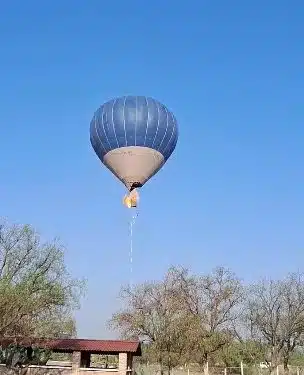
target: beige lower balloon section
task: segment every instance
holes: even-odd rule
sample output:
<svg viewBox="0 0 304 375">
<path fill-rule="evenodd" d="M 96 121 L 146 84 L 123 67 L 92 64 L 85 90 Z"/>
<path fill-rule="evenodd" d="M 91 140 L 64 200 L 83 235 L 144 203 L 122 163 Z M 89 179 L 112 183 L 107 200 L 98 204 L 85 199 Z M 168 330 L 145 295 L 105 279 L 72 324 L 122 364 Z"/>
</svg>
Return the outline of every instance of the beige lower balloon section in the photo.
<svg viewBox="0 0 304 375">
<path fill-rule="evenodd" d="M 123 147 L 112 150 L 104 156 L 103 162 L 119 180 L 123 182 L 128 189 L 135 185 L 139 187 L 143 185 L 161 168 L 164 163 L 164 158 L 161 153 L 151 148 L 138 146 L 130 146 L 128 147 Z"/>
</svg>

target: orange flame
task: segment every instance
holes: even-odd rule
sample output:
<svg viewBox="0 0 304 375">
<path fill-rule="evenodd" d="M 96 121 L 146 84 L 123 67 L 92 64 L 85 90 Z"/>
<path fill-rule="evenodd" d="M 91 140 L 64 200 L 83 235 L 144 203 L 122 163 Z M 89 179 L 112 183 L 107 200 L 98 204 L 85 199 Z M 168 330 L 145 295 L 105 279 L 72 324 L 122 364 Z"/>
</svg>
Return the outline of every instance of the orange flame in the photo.
<svg viewBox="0 0 304 375">
<path fill-rule="evenodd" d="M 125 196 L 123 200 L 123 204 L 128 208 L 133 208 L 137 207 L 137 204 L 139 200 L 139 196 L 138 192 L 134 189 L 126 195 Z"/>
</svg>

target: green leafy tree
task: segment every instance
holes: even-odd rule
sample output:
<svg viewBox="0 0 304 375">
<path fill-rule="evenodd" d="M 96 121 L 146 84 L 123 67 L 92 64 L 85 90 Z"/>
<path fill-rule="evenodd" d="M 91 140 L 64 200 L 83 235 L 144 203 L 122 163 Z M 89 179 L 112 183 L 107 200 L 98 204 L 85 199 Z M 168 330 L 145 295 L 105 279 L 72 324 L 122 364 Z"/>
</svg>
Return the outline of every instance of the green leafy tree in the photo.
<svg viewBox="0 0 304 375">
<path fill-rule="evenodd" d="M 215 270 L 211 275 L 203 276 L 190 275 L 187 269 L 174 267 L 169 269 L 163 280 L 152 283 L 145 283 L 132 288 L 125 288 L 123 295 L 126 307 L 121 311 L 113 316 L 112 323 L 121 333 L 124 338 L 139 337 L 145 339 L 149 344 L 146 351 L 152 361 L 159 363 L 162 373 L 166 368 L 170 374 L 172 368 L 192 362 L 199 363 L 203 368 L 211 356 L 232 340 L 232 325 L 237 318 L 236 309 L 242 298 L 242 287 L 240 282 L 230 271 L 220 268 Z"/>
<path fill-rule="evenodd" d="M 243 288 L 239 279 L 230 271 L 224 268 L 216 268 L 210 275 L 191 276 L 184 274 L 180 274 L 180 293 L 182 297 L 183 307 L 192 318 L 191 331 L 189 335 L 189 351 L 190 359 L 202 366 L 207 373 L 206 363 L 233 340 L 234 326 L 238 318 L 240 306 L 243 300 Z"/>
<path fill-rule="evenodd" d="M 113 316 L 111 323 L 113 327 L 119 330 L 124 338 L 141 338 L 147 343 L 145 352 L 149 357 L 151 361 L 158 363 L 162 374 L 167 370 L 169 374 L 174 367 L 178 365 L 187 351 L 187 339 L 189 331 L 189 314 L 181 308 L 178 273 L 184 271 L 178 271 L 174 269 L 170 269 L 162 280 L 158 282 L 145 283 L 132 288 L 128 287 L 123 289 L 122 296 L 126 305 L 124 309 Z"/>
<path fill-rule="evenodd" d="M 30 365 L 45 365 L 51 356 L 51 351 L 46 349 L 42 349 L 37 347 L 27 347 L 17 344 L 12 343 L 6 347 L 0 347 L 0 363 L 5 364 L 7 367 L 14 368 L 22 367 Z"/>
<path fill-rule="evenodd" d="M 251 340 L 239 341 L 235 338 L 226 345 L 217 353 L 216 357 L 216 361 L 220 363 L 226 367 L 239 367 L 242 361 L 248 365 L 254 365 L 264 360 L 265 347 L 258 342 Z"/>
<path fill-rule="evenodd" d="M 11 225 L 3 220 L 0 225 L 0 336 L 60 337 L 64 335 L 73 337 L 76 333 L 75 324 L 73 317 L 73 312 L 79 305 L 79 301 L 83 291 L 84 282 L 73 278 L 69 275 L 64 262 L 64 249 L 58 242 L 44 243 L 32 227 L 25 225 Z"/>
</svg>

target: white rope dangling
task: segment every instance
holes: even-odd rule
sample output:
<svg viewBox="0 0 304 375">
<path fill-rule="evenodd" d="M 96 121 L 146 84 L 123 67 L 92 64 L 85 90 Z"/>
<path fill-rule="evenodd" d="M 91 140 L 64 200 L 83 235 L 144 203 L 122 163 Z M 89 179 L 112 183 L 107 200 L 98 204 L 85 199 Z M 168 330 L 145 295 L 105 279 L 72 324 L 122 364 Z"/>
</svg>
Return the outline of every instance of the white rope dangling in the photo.
<svg viewBox="0 0 304 375">
<path fill-rule="evenodd" d="M 133 227 L 135 223 L 138 216 L 138 212 L 136 212 L 132 214 L 132 217 L 130 221 L 130 250 L 129 254 L 130 260 L 130 287 L 132 288 L 133 267 Z"/>
</svg>

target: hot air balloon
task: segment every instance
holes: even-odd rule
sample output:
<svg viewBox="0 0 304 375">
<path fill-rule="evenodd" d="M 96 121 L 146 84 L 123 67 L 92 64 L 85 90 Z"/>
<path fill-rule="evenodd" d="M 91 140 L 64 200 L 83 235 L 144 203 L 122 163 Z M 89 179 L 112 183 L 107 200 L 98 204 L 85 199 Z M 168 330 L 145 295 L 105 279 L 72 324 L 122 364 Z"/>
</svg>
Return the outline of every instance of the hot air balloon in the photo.
<svg viewBox="0 0 304 375">
<path fill-rule="evenodd" d="M 152 176 L 156 174 L 169 158 L 173 152 L 176 146 L 178 138 L 178 127 L 177 122 L 172 112 L 165 106 L 153 98 L 142 96 L 123 96 L 109 101 L 100 106 L 95 113 L 90 124 L 90 141 L 95 152 L 100 160 L 127 188 L 129 192 L 124 199 L 124 204 L 129 208 L 137 206 L 138 196 L 136 189 L 142 187 Z"/>
</svg>

